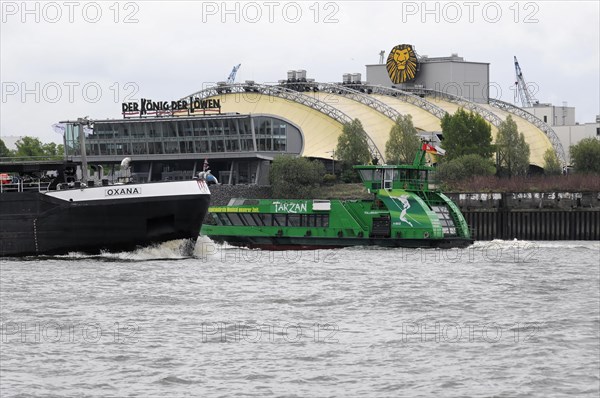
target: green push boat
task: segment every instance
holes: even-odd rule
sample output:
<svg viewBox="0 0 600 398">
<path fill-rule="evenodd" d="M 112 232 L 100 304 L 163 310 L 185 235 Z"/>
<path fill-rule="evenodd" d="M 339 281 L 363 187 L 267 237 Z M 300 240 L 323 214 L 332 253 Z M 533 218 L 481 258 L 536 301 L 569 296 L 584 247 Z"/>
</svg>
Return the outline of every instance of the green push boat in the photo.
<svg viewBox="0 0 600 398">
<path fill-rule="evenodd" d="M 358 246 L 407 247 L 418 248 L 443 248 L 466 247 L 473 243 L 467 223 L 457 206 L 445 195 L 438 190 L 434 182 L 435 169 L 424 164 L 425 151 L 420 151 L 412 165 L 371 165 L 355 166 L 365 186 L 374 198 L 369 200 L 231 199 L 227 206 L 213 206 L 208 208 L 213 220 L 201 227 L 201 233 L 216 242 L 245 247 L 275 250 L 296 250 Z"/>
</svg>

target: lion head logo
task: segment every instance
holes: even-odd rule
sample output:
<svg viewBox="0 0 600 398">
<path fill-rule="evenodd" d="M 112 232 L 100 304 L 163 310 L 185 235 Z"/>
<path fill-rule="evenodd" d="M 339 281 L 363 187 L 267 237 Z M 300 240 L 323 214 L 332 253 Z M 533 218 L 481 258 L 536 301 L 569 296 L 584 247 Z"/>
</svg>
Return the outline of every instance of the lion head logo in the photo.
<svg viewBox="0 0 600 398">
<path fill-rule="evenodd" d="M 397 84 L 407 82 L 412 80 L 416 77 L 417 69 L 417 58 L 412 46 L 407 44 L 402 44 L 394 47 L 389 54 L 386 65 L 389 77 L 393 83 Z"/>
</svg>

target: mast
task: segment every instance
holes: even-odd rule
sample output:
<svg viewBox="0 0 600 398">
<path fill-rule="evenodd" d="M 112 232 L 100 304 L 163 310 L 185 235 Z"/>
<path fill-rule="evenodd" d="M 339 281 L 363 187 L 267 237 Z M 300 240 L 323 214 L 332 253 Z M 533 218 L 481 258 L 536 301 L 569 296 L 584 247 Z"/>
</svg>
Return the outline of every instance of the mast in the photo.
<svg viewBox="0 0 600 398">
<path fill-rule="evenodd" d="M 86 152 L 85 138 L 84 127 L 89 125 L 89 121 L 86 116 L 86 118 L 78 118 L 77 121 L 78 128 L 81 158 L 82 179 L 80 180 L 87 185 L 88 181 L 87 176 L 88 172 L 88 168 Z"/>
</svg>

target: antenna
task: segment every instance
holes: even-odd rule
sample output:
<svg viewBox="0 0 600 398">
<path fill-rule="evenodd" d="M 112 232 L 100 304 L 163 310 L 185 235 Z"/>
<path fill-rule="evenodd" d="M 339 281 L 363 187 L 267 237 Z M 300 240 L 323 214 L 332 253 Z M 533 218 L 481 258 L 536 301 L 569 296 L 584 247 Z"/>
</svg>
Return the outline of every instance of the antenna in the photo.
<svg viewBox="0 0 600 398">
<path fill-rule="evenodd" d="M 384 62 L 385 50 L 381 50 L 379 54 L 380 56 L 379 64 L 384 64 Z"/>
</svg>

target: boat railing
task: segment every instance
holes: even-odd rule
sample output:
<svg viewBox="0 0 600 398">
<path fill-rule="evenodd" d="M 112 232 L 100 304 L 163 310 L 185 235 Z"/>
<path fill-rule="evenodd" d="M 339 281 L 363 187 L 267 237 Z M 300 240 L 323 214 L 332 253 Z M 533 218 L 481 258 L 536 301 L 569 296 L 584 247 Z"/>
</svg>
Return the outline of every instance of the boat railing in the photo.
<svg viewBox="0 0 600 398">
<path fill-rule="evenodd" d="M 20 180 L 16 182 L 4 183 L 0 184 L 0 193 L 15 192 L 47 192 L 49 188 L 51 182 L 44 182 L 40 180 L 32 180 L 28 181 L 24 180 Z"/>
</svg>

